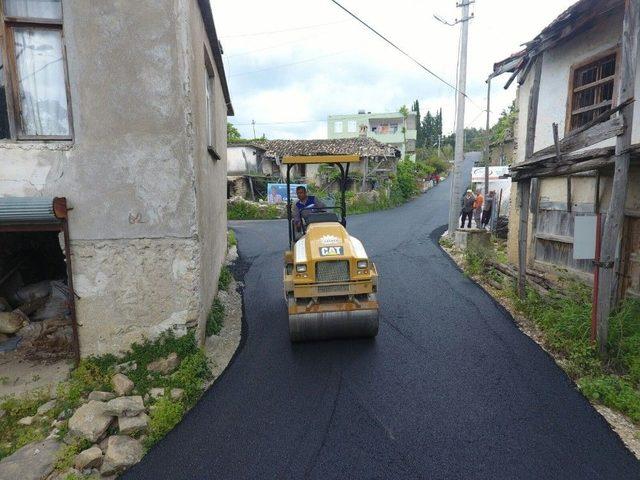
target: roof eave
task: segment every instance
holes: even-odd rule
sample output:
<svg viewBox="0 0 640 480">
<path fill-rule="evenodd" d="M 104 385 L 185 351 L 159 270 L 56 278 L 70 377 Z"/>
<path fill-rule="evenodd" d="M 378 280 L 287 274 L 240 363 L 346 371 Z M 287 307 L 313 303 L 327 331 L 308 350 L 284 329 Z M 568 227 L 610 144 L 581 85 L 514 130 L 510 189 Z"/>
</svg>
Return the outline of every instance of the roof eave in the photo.
<svg viewBox="0 0 640 480">
<path fill-rule="evenodd" d="M 222 50 L 217 35 L 211 7 L 209 0 L 198 0 L 198 3 L 205 26 L 207 34 L 214 58 L 215 63 L 222 87 L 225 99 L 227 112 L 227 116 L 233 116 L 234 112 L 231 100 L 222 58 Z"/>
</svg>

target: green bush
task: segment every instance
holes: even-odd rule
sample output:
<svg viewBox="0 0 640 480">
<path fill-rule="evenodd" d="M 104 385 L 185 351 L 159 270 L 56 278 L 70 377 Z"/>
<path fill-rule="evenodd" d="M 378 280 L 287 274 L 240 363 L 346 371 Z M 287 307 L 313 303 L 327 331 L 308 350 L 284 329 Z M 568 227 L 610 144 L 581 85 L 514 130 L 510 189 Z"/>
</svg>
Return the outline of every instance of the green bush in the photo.
<svg viewBox="0 0 640 480">
<path fill-rule="evenodd" d="M 255 203 L 246 201 L 237 201 L 228 204 L 227 213 L 228 220 L 255 220 L 276 219 L 280 217 L 280 212 L 277 206 L 265 204 L 261 206 Z"/>
<path fill-rule="evenodd" d="M 606 375 L 597 377 L 586 377 L 579 380 L 578 384 L 581 390 L 588 398 L 597 403 L 602 404 L 619 411 L 625 414 L 635 422 L 640 422 L 640 393 L 631 385 L 622 378 L 612 375 Z"/>
<path fill-rule="evenodd" d="M 207 318 L 206 329 L 206 335 L 209 336 L 216 334 L 217 335 L 221 330 L 223 325 L 224 315 L 224 307 L 218 298 L 216 297 L 211 307 Z"/>
<path fill-rule="evenodd" d="M 468 275 L 475 276 L 486 274 L 490 263 L 493 258 L 492 251 L 490 248 L 485 249 L 470 247 L 464 251 L 465 267 L 465 271 Z"/>
<path fill-rule="evenodd" d="M 218 284 L 218 289 L 220 290 L 227 291 L 231 282 L 233 277 L 231 272 L 227 266 L 223 266 L 221 269 Z"/>
<path fill-rule="evenodd" d="M 160 440 L 180 422 L 185 412 L 185 407 L 179 402 L 173 401 L 168 397 L 164 396 L 159 398 L 154 405 L 150 415 L 149 428 L 149 432 L 144 441 L 145 447 L 149 448 Z"/>
<path fill-rule="evenodd" d="M 203 391 L 205 381 L 211 378 L 212 373 L 209 367 L 205 353 L 200 349 L 184 359 L 176 371 L 171 376 L 171 384 L 177 388 L 181 388 L 185 391 L 184 403 L 190 406 L 194 404 Z"/>
</svg>

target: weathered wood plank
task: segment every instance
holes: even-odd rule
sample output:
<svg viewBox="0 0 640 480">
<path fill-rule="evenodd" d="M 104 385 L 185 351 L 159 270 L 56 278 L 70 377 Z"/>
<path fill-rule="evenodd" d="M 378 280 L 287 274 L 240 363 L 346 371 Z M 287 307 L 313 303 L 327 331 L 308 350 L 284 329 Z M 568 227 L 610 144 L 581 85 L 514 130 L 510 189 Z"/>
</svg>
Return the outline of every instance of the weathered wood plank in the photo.
<svg viewBox="0 0 640 480">
<path fill-rule="evenodd" d="M 540 53 L 535 60 L 534 77 L 530 93 L 528 107 L 525 152 L 525 158 L 528 159 L 533 155 L 534 151 L 537 117 L 538 106 L 542 67 L 543 56 Z"/>
<path fill-rule="evenodd" d="M 615 157 L 606 157 L 604 158 L 598 158 L 560 166 L 555 166 L 537 169 L 536 171 L 529 172 L 525 171 L 511 177 L 515 181 L 522 181 L 536 177 L 540 178 L 561 176 L 574 174 L 576 173 L 606 168 L 615 164 Z"/>
<path fill-rule="evenodd" d="M 525 299 L 526 293 L 525 287 L 526 285 L 526 275 L 528 236 L 528 217 L 530 206 L 530 194 L 531 180 L 526 180 L 518 183 L 517 188 L 519 203 L 519 220 L 518 243 L 518 293 L 521 299 Z"/>
<path fill-rule="evenodd" d="M 633 103 L 621 110 L 621 114 L 627 127 L 617 139 L 614 175 L 610 202 L 603 230 L 602 239 L 601 260 L 603 264 L 599 270 L 599 281 L 597 315 L 597 336 L 600 353 L 605 355 L 609 326 L 609 314 L 616 305 L 620 279 L 618 275 L 624 218 L 624 207 L 627 193 L 630 158 L 629 148 L 631 144 L 633 121 Z M 632 98 L 634 92 L 640 21 L 640 3 L 636 0 L 625 0 L 625 10 L 623 24 L 619 90 L 618 99 Z M 611 262 L 616 268 L 612 269 Z"/>
<path fill-rule="evenodd" d="M 591 146 L 605 140 L 622 134 L 625 129 L 622 118 L 615 117 L 599 124 L 586 131 L 580 132 L 579 134 L 566 137 L 558 142 L 558 149 L 557 151 L 555 144 L 541 150 L 532 156 L 530 160 L 513 166 L 512 170 L 520 170 L 532 167 L 539 163 L 550 160 L 556 160 L 558 155 L 558 151 L 560 155 Z"/>
</svg>

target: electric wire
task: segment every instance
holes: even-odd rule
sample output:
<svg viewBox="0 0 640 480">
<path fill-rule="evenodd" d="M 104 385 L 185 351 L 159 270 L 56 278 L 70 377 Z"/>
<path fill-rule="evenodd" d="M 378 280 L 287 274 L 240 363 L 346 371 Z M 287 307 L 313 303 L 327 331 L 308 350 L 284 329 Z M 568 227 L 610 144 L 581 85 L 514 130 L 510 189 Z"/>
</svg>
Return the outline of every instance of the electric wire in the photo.
<svg viewBox="0 0 640 480">
<path fill-rule="evenodd" d="M 458 88 L 452 85 L 423 64 L 394 43 L 352 12 L 342 5 L 336 0 L 329 0 L 379 37 L 398 51 L 411 60 L 421 68 L 440 81 L 457 92 L 461 94 L 477 107 L 481 108 L 473 102 L 473 100 L 464 92 L 459 91 Z"/>
<path fill-rule="evenodd" d="M 334 52 L 329 54 L 289 63 L 264 68 L 256 70 L 241 72 L 229 76 L 234 77 L 252 74 L 275 69 L 283 68 L 313 61 L 334 56 L 341 55 L 348 52 L 350 50 L 344 50 L 346 51 Z"/>
<path fill-rule="evenodd" d="M 250 33 L 230 35 L 219 37 L 222 39 L 236 38 L 256 36 L 276 34 L 281 33 L 293 31 L 297 31 L 316 28 L 344 23 L 347 21 L 342 21 L 332 22 L 320 24 L 310 25 L 305 26 L 279 30 L 271 31 L 256 32 Z"/>
</svg>

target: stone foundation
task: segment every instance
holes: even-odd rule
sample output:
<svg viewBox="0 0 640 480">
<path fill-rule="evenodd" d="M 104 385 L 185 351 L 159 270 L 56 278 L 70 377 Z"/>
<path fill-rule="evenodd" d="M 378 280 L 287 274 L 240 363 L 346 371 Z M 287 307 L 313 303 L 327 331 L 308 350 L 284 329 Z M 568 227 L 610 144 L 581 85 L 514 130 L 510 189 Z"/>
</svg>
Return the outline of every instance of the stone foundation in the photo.
<svg viewBox="0 0 640 480">
<path fill-rule="evenodd" d="M 171 329 L 178 334 L 184 334 L 188 327 L 195 326 L 202 311 L 199 289 L 200 248 L 196 239 L 133 239 L 129 240 L 89 241 L 72 241 L 71 248 L 75 290 L 78 296 L 76 303 L 81 355 L 85 356 L 97 354 L 114 353 L 128 349 L 131 343 L 141 340 L 145 337 L 154 338 L 164 331 Z"/>
<path fill-rule="evenodd" d="M 489 231 L 482 229 L 459 229 L 455 231 L 454 243 L 457 248 L 463 251 L 470 247 L 481 249 L 487 249 L 490 245 L 490 237 L 491 235 Z"/>
</svg>

